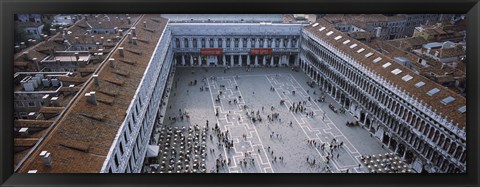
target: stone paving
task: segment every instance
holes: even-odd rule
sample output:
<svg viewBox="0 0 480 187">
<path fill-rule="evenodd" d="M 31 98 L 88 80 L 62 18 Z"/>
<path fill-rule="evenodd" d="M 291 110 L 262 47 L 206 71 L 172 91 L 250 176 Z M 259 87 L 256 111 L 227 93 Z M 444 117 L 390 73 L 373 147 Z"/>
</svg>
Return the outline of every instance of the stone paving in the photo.
<svg viewBox="0 0 480 187">
<path fill-rule="evenodd" d="M 196 125 L 206 127 L 207 119 L 209 123 L 207 135 L 213 134 L 212 138 L 207 138 L 207 153 L 206 164 L 207 172 L 215 172 L 216 159 L 232 160 L 230 164 L 220 168 L 217 172 L 226 173 L 308 173 L 347 172 L 356 173 L 369 171 L 365 166 L 359 167 L 361 155 L 385 154 L 389 151 L 381 146 L 380 142 L 360 127 L 348 127 L 344 124 L 348 121 L 352 122 L 356 119 L 347 112 L 345 114 L 335 113 L 328 108 L 328 103 L 332 103 L 337 109 L 339 105 L 329 96 L 325 94 L 326 102 L 313 101 L 320 96 L 321 90 L 317 87 L 311 88 L 305 83 L 311 80 L 302 72 L 296 72 L 288 68 L 252 68 L 250 72 L 243 68 L 231 68 L 227 70 L 223 68 L 191 68 L 177 67 L 163 127 L 188 127 Z M 234 143 L 232 149 L 228 150 L 211 129 L 216 123 L 222 132 L 228 132 L 228 139 Z M 296 113 L 289 110 L 292 104 L 305 103 L 306 112 L 313 112 L 313 116 L 308 116 L 304 113 Z M 187 112 L 190 118 L 176 121 L 169 119 L 178 115 L 180 109 Z M 273 121 L 266 119 L 274 113 L 278 113 L 278 118 Z M 251 120 L 257 113 L 262 118 L 262 122 Z M 343 145 L 331 150 L 330 145 L 338 145 L 341 141 Z M 311 145 L 307 141 L 315 141 L 317 146 Z M 326 155 L 332 154 L 327 164 Z M 325 144 L 325 149 L 321 149 L 321 144 Z M 284 99 L 283 105 L 279 102 Z M 214 114 L 218 111 L 218 117 Z M 331 142 L 335 138 L 337 142 Z"/>
</svg>

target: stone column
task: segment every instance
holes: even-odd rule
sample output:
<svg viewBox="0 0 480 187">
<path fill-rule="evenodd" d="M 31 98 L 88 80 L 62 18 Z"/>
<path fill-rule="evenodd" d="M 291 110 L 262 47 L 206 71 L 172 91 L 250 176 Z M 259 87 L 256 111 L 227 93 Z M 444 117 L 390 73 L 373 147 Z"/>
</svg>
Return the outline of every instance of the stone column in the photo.
<svg viewBox="0 0 480 187">
<path fill-rule="evenodd" d="M 291 38 L 288 38 L 287 48 L 292 48 L 291 45 Z"/>
<path fill-rule="evenodd" d="M 261 47 L 266 48 L 268 47 L 268 38 L 264 38 L 263 46 Z"/>
<path fill-rule="evenodd" d="M 223 66 L 226 66 L 226 58 L 224 54 L 223 57 Z"/>
<path fill-rule="evenodd" d="M 284 48 L 284 45 L 283 47 L 284 43 L 284 39 L 282 38 L 281 37 L 280 42 L 279 48 Z"/>
<path fill-rule="evenodd" d="M 185 57 L 186 56 L 182 55 L 182 64 L 184 67 L 185 63 Z"/>
<path fill-rule="evenodd" d="M 271 56 L 270 63 L 271 66 L 274 66 L 274 58 L 275 57 Z"/>
<path fill-rule="evenodd" d="M 251 48 L 252 47 L 251 42 L 251 38 L 248 38 L 247 41 L 247 48 Z"/>
<path fill-rule="evenodd" d="M 193 66 L 194 62 L 193 57 L 193 55 L 190 55 L 190 66 Z"/>
<path fill-rule="evenodd" d="M 218 56 L 214 56 L 214 59 L 215 65 L 218 65 Z"/>
<path fill-rule="evenodd" d="M 275 41 L 277 39 L 273 38 L 272 37 L 271 48 L 275 48 L 275 44 L 276 46 Z"/>
<path fill-rule="evenodd" d="M 242 55 L 239 55 L 239 66 L 242 66 Z"/>
<path fill-rule="evenodd" d="M 225 50 L 226 46 L 226 38 L 222 38 L 222 46 Z"/>
<path fill-rule="evenodd" d="M 193 39 L 192 38 L 188 38 L 189 46 L 189 48 L 193 48 Z"/>
<path fill-rule="evenodd" d="M 255 41 L 255 48 L 259 48 L 260 46 L 259 42 L 259 38 L 256 38 Z"/>
<path fill-rule="evenodd" d="M 262 63 L 265 67 L 266 63 L 266 59 L 265 55 L 263 55 L 262 62 Z"/>
<path fill-rule="evenodd" d="M 230 55 L 230 66 L 233 67 L 234 65 L 234 55 Z"/>
<path fill-rule="evenodd" d="M 247 58 L 247 65 L 248 65 L 252 64 L 250 62 L 250 55 L 248 53 Z"/>
<path fill-rule="evenodd" d="M 255 55 L 255 66 L 259 65 L 258 64 L 258 55 Z"/>
<path fill-rule="evenodd" d="M 199 55 L 197 61 L 198 59 L 198 66 L 201 66 L 202 64 L 202 59 L 201 55 Z"/>
<path fill-rule="evenodd" d="M 218 48 L 218 38 L 214 38 L 214 48 Z"/>
<path fill-rule="evenodd" d="M 238 48 L 243 48 L 243 38 L 239 38 L 239 41 Z M 241 64 L 241 63 L 240 62 L 240 64 Z"/>
</svg>

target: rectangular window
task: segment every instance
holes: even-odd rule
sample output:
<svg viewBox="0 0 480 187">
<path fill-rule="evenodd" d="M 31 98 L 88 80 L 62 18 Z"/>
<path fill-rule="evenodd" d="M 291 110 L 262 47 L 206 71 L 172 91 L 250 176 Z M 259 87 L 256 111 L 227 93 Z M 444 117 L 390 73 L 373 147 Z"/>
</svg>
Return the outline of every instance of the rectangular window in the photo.
<svg viewBox="0 0 480 187">
<path fill-rule="evenodd" d="M 226 41 L 226 48 L 230 48 L 230 40 L 229 37 Z"/>
<path fill-rule="evenodd" d="M 234 40 L 234 47 L 237 48 L 238 48 L 239 44 L 239 40 L 240 39 L 236 38 Z"/>
<path fill-rule="evenodd" d="M 219 39 L 218 42 L 218 47 L 221 48 L 222 48 L 222 44 L 223 40 L 221 39 Z"/>
<path fill-rule="evenodd" d="M 209 44 L 210 48 L 213 48 L 214 46 L 214 42 L 213 38 L 210 38 L 210 40 Z"/>
<path fill-rule="evenodd" d="M 242 39 L 243 43 L 243 48 L 247 48 L 247 39 Z"/>
<path fill-rule="evenodd" d="M 202 48 L 205 48 L 206 44 L 204 43 L 206 43 L 205 38 L 202 38 L 201 40 L 201 44 Z"/>
<path fill-rule="evenodd" d="M 432 96 L 436 94 L 440 91 L 438 88 L 433 88 L 435 89 L 431 89 L 431 90 L 427 92 L 427 95 Z"/>
</svg>

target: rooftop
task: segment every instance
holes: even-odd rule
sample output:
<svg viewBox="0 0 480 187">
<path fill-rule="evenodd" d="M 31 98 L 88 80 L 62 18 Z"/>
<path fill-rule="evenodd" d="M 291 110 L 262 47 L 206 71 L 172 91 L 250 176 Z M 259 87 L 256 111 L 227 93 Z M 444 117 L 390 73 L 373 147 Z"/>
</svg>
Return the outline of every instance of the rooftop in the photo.
<svg viewBox="0 0 480 187">
<path fill-rule="evenodd" d="M 149 42 L 137 42 L 137 45 L 131 44 L 128 39 L 123 40 L 119 46 L 124 47 L 126 51 L 125 57 L 121 57 L 116 50 L 110 58 L 118 59 L 114 69 L 107 63 L 103 62 L 98 74 L 99 84 L 97 86 L 91 78 L 86 84 L 85 88 L 74 101 L 46 138 L 32 154 L 28 158 L 19 169 L 18 172 L 24 173 L 30 170 L 38 170 L 39 173 L 64 173 L 68 172 L 79 173 L 87 173 L 91 172 L 95 173 L 100 171 L 117 132 L 125 117 L 125 113 L 133 97 L 156 46 L 166 25 L 167 20 L 157 15 L 148 14 L 143 16 L 138 23 L 146 21 L 149 28 L 155 28 L 155 32 L 151 32 L 144 29 L 142 24 L 135 25 L 137 37 Z M 38 155 L 42 151 L 47 151 L 53 154 L 52 167 L 44 166 Z M 96 91 L 98 106 L 88 103 L 84 95 L 92 91 Z M 128 76 L 126 77 L 116 74 L 117 71 L 128 72 Z M 141 50 L 142 54 L 127 52 L 130 50 Z M 161 22 L 152 21 L 152 17 L 160 21 Z M 135 62 L 134 64 L 126 63 L 122 63 L 125 62 Z"/>
<path fill-rule="evenodd" d="M 457 124 L 460 129 L 466 127 L 466 113 L 456 110 L 466 105 L 466 98 L 422 76 L 416 74 L 411 70 L 397 63 L 393 63 L 385 68 L 381 66 L 395 60 L 377 51 L 366 45 L 347 36 L 343 33 L 335 29 L 334 26 L 323 19 L 320 19 L 316 22 L 320 25 L 314 28 L 310 25 L 305 28 L 317 36 L 322 39 L 348 54 L 366 68 L 388 81 L 414 98 L 418 98 L 418 101 L 423 101 L 427 106 L 431 106 L 433 111 L 436 111 L 439 115 L 448 117 L 448 121 L 453 120 L 453 124 Z M 456 100 L 444 106 L 440 101 L 450 96 Z M 427 95 L 428 91 L 435 88 L 439 89 L 439 92 L 431 96 Z M 406 76 L 407 74 L 413 77 L 407 81 L 402 80 L 402 77 Z M 427 83 L 419 88 L 414 85 L 419 82 Z M 380 56 L 383 59 L 376 63 L 371 61 Z M 344 37 L 342 39 L 338 40 L 333 39 L 339 35 Z M 346 40 L 351 40 L 348 45 L 341 44 Z M 356 51 L 361 48 L 366 49 L 360 53 Z M 366 53 L 373 53 L 373 55 L 366 57 Z M 357 44 L 357 47 L 349 48 L 353 44 Z M 319 31 L 320 26 L 326 28 L 321 31 Z M 327 35 L 325 34 L 329 32 L 333 32 L 333 34 Z"/>
</svg>

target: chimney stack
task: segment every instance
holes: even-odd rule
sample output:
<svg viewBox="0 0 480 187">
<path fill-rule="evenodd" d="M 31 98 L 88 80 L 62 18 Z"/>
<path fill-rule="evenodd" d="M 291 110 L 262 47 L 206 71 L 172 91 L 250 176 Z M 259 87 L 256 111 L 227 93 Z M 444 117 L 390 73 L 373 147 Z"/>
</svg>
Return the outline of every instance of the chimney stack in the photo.
<svg viewBox="0 0 480 187">
<path fill-rule="evenodd" d="M 79 53 L 77 52 L 73 53 L 75 54 L 76 61 L 79 61 Z"/>
<path fill-rule="evenodd" d="M 45 94 L 42 98 L 43 104 L 44 102 L 43 106 L 49 106 L 50 102 L 49 97 L 51 96 L 49 94 Z"/>
<path fill-rule="evenodd" d="M 83 67 L 82 68 L 86 66 L 87 64 L 86 65 L 86 60 L 84 59 L 79 59 L 78 62 L 79 67 Z"/>
<path fill-rule="evenodd" d="M 147 22 L 145 21 L 143 21 L 143 24 L 144 28 L 147 28 Z"/>
<path fill-rule="evenodd" d="M 118 33 L 119 36 L 123 36 L 123 31 L 124 30 L 120 29 L 119 28 Z"/>
<path fill-rule="evenodd" d="M 39 63 L 37 58 L 33 58 L 32 60 L 34 63 L 36 67 L 38 72 L 40 72 L 40 68 Z"/>
<path fill-rule="evenodd" d="M 50 100 L 52 105 L 55 107 L 59 107 L 60 106 L 58 97 L 52 97 Z"/>
<path fill-rule="evenodd" d="M 19 132 L 21 136 L 28 136 L 29 132 L 29 130 L 28 132 L 29 128 L 22 128 L 17 132 Z"/>
<path fill-rule="evenodd" d="M 85 94 L 86 99 L 87 97 L 87 102 L 91 103 L 92 104 L 97 105 L 97 99 L 96 101 L 95 91 L 91 91 L 91 92 Z"/>
<path fill-rule="evenodd" d="M 132 44 L 137 45 L 137 37 L 132 37 Z"/>
<path fill-rule="evenodd" d="M 132 27 L 131 30 L 132 30 L 131 34 L 132 32 L 132 36 L 136 37 L 136 27 Z"/>
<path fill-rule="evenodd" d="M 37 119 L 36 118 L 36 113 L 34 112 L 30 112 L 28 115 L 28 119 L 33 120 Z"/>
<path fill-rule="evenodd" d="M 123 47 L 119 47 L 118 49 L 119 51 L 119 55 L 122 57 L 124 57 L 124 48 Z"/>
<path fill-rule="evenodd" d="M 24 60 L 29 60 L 29 52 L 23 52 L 23 56 Z"/>
<path fill-rule="evenodd" d="M 42 151 L 39 156 L 40 156 L 42 160 L 44 165 L 50 167 L 52 166 L 52 162 L 51 153 L 50 153 L 46 151 Z"/>
<path fill-rule="evenodd" d="M 128 36 L 129 42 L 132 43 L 132 33 L 131 32 L 127 34 Z"/>
<path fill-rule="evenodd" d="M 127 21 L 130 26 L 131 23 L 131 17 L 127 17 Z"/>
<path fill-rule="evenodd" d="M 75 41 L 77 45 L 78 44 L 80 43 L 79 38 L 80 37 L 75 37 Z"/>
<path fill-rule="evenodd" d="M 94 78 L 95 85 L 99 86 L 97 85 L 99 85 L 98 74 L 94 74 L 93 76 L 92 74 L 93 80 Z"/>
<path fill-rule="evenodd" d="M 115 59 L 113 58 L 111 58 L 109 59 L 110 65 L 112 68 L 115 68 L 116 64 L 115 63 Z"/>
<path fill-rule="evenodd" d="M 104 37 L 100 37 L 100 43 L 102 43 L 103 45 L 104 41 Z"/>
</svg>

